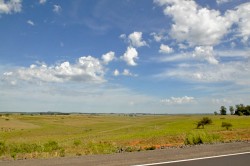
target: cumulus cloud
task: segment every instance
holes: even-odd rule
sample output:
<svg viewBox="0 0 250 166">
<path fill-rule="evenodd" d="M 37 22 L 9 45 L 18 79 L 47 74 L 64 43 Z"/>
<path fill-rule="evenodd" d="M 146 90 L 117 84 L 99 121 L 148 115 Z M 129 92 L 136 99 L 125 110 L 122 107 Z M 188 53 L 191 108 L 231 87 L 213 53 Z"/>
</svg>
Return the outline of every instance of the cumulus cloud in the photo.
<svg viewBox="0 0 250 166">
<path fill-rule="evenodd" d="M 38 65 L 33 64 L 28 68 L 20 68 L 14 71 L 9 72 L 5 72 L 3 75 L 4 80 L 9 82 L 14 81 L 18 82 L 17 81 L 19 80 L 33 83 L 42 82 L 65 82 L 70 81 L 79 82 L 83 82 L 100 83 L 105 81 L 104 78 L 104 69 L 102 65 L 99 60 L 91 56 L 84 56 L 79 58 L 77 62 L 75 64 L 71 64 L 67 61 L 60 64 L 58 64 L 54 66 L 47 66 L 46 64 L 42 64 Z"/>
<path fill-rule="evenodd" d="M 121 34 L 119 37 L 119 38 L 124 39 L 126 39 L 126 34 Z"/>
<path fill-rule="evenodd" d="M 134 47 L 140 47 L 145 46 L 147 45 L 146 40 L 145 42 L 142 38 L 142 32 L 135 32 L 131 33 L 128 37 L 130 44 Z"/>
<path fill-rule="evenodd" d="M 115 53 L 112 51 L 111 51 L 103 55 L 102 56 L 102 57 L 104 64 L 107 64 L 113 60 L 114 60 L 115 56 Z"/>
<path fill-rule="evenodd" d="M 154 0 L 154 2 L 160 6 L 164 6 L 164 14 L 171 17 L 173 22 L 171 27 L 170 34 L 171 37 L 179 42 L 187 42 L 191 46 L 203 45 L 208 46 L 213 46 L 221 43 L 221 41 L 227 34 L 232 33 L 236 38 L 241 37 L 243 42 L 249 41 L 250 31 L 250 4 L 249 2 L 241 4 L 232 10 L 227 10 L 223 15 L 220 11 L 199 6 L 194 0 L 185 0 L 181 1 L 177 0 Z M 217 0 L 218 4 L 229 2 L 231 0 Z"/>
<path fill-rule="evenodd" d="M 228 14 L 232 20 L 236 21 L 236 22 L 238 26 L 238 35 L 242 37 L 242 38 L 246 37 L 248 39 L 250 35 L 250 3 L 245 3 L 236 7 L 236 10 L 234 11 L 229 12 L 229 14 Z"/>
<path fill-rule="evenodd" d="M 115 69 L 113 73 L 114 76 L 120 76 L 118 75 L 129 76 L 137 76 L 137 75 L 130 72 L 129 69 L 124 69 L 122 73 L 120 73 L 118 69 Z"/>
<path fill-rule="evenodd" d="M 10 0 L 6 2 L 4 0 L 0 0 L 0 14 L 9 14 L 21 12 L 22 8 L 22 0 Z"/>
<path fill-rule="evenodd" d="M 193 57 L 199 58 L 203 60 L 204 58 L 208 63 L 213 64 L 217 64 L 220 62 L 216 59 L 215 59 L 213 51 L 213 47 L 211 46 L 197 46 L 197 48 L 196 46 L 193 54 Z"/>
<path fill-rule="evenodd" d="M 113 73 L 114 76 L 119 76 L 120 74 L 119 70 L 117 69 L 115 69 Z"/>
<path fill-rule="evenodd" d="M 28 24 L 32 26 L 36 25 L 35 24 L 32 20 L 28 20 L 27 23 Z"/>
<path fill-rule="evenodd" d="M 53 12 L 57 13 L 55 14 L 60 14 L 62 10 L 61 6 L 59 5 L 53 5 Z"/>
<path fill-rule="evenodd" d="M 161 44 L 159 52 L 161 53 L 168 54 L 173 52 L 174 51 L 173 48 L 172 48 L 167 45 Z"/>
<path fill-rule="evenodd" d="M 132 66 L 136 66 L 138 64 L 134 61 L 137 59 L 138 59 L 138 54 L 137 50 L 133 47 L 129 46 L 128 48 L 127 46 L 127 49 L 123 56 L 121 56 L 121 59 L 125 61 L 128 65 Z"/>
<path fill-rule="evenodd" d="M 39 0 L 40 5 L 41 4 L 45 4 L 47 0 Z"/>
<path fill-rule="evenodd" d="M 137 76 L 137 75 L 130 72 L 129 69 L 124 69 L 122 75 L 127 76 Z"/>
<path fill-rule="evenodd" d="M 232 21 L 227 19 L 226 17 L 222 16 L 220 12 L 216 10 L 210 10 L 206 8 L 203 8 L 196 4 L 196 2 L 192 0 L 187 1 L 171 0 L 155 0 L 155 4 L 156 3 L 161 6 L 164 6 L 164 14 L 173 17 L 173 22 L 170 33 L 171 37 L 179 41 L 185 41 L 192 45 L 214 45 L 218 44 L 224 35 L 228 33 L 229 29 L 233 23 Z"/>
<path fill-rule="evenodd" d="M 184 104 L 191 103 L 195 101 L 195 98 L 193 97 L 185 96 L 183 97 L 173 97 L 166 99 L 161 100 L 160 102 L 166 104 L 170 105 L 175 104 Z"/>
<path fill-rule="evenodd" d="M 163 33 L 156 33 L 154 32 L 149 35 L 153 36 L 153 37 L 156 42 L 161 42 L 161 41 L 166 39 L 166 35 L 165 37 Z"/>
</svg>

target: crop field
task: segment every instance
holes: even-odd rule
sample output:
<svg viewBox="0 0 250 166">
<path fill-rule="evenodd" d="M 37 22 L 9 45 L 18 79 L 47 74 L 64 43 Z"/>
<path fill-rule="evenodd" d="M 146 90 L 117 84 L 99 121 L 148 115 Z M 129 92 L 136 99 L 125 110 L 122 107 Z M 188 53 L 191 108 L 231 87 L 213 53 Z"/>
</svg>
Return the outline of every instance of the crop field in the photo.
<svg viewBox="0 0 250 166">
<path fill-rule="evenodd" d="M 250 140 L 250 116 L 234 116 L 228 115 L 224 116 L 206 115 L 139 115 L 133 116 L 113 114 L 111 115 L 100 115 L 96 114 L 92 115 L 85 114 L 81 115 L 18 115 L 0 115 L 0 160 L 36 158 L 45 158 L 71 156 L 76 156 L 94 154 L 104 154 L 124 152 L 150 150 L 175 146 L 181 146 L 187 144 L 187 139 L 191 137 L 202 137 L 201 143 L 206 143 L 223 142 L 243 140 Z M 205 116 L 212 119 L 212 124 L 199 129 L 196 128 L 196 123 Z M 232 127 L 228 129 L 221 127 L 222 122 L 232 123 Z"/>
</svg>

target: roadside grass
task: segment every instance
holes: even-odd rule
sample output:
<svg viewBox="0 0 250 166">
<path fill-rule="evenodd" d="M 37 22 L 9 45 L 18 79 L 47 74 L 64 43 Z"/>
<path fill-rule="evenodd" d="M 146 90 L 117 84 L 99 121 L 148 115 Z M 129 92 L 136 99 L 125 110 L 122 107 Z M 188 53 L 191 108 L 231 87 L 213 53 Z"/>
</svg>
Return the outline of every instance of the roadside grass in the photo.
<svg viewBox="0 0 250 166">
<path fill-rule="evenodd" d="M 205 129 L 196 129 L 196 123 L 204 116 L 202 115 L 142 115 L 133 117 L 122 115 L 43 115 L 39 116 L 21 115 L 8 115 L 8 121 L 5 120 L 6 117 L 0 117 L 0 159 L 40 158 L 87 155 L 92 154 L 104 154 L 135 151 L 150 150 L 163 147 L 172 146 L 177 146 L 187 144 L 222 142 L 240 140 L 250 140 L 250 117 L 246 116 L 223 116 L 205 115 L 213 120 L 213 124 L 205 127 Z M 230 122 L 233 126 L 229 131 L 221 127 L 222 122 Z"/>
</svg>

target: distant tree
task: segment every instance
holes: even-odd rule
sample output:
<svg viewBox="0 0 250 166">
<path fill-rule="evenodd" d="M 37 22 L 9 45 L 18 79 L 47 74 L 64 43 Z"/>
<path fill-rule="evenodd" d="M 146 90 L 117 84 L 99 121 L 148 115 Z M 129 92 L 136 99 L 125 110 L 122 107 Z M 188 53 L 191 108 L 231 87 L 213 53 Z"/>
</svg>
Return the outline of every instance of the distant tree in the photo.
<svg viewBox="0 0 250 166">
<path fill-rule="evenodd" d="M 221 127 L 225 127 L 227 130 L 232 127 L 232 124 L 228 122 L 222 122 L 222 123 Z"/>
<path fill-rule="evenodd" d="M 216 111 L 215 110 L 214 115 L 218 115 L 218 112 Z"/>
<path fill-rule="evenodd" d="M 234 115 L 235 111 L 233 106 L 230 106 L 229 108 L 231 115 Z"/>
<path fill-rule="evenodd" d="M 203 117 L 200 121 L 197 122 L 197 128 L 201 128 L 200 127 L 204 128 L 205 125 L 209 125 L 212 124 L 212 120 L 211 119 L 207 117 Z"/>
<path fill-rule="evenodd" d="M 221 106 L 220 113 L 222 115 L 226 115 L 227 114 L 226 107 L 225 106 Z"/>
<path fill-rule="evenodd" d="M 240 105 L 236 105 L 235 115 L 236 114 L 237 115 L 241 115 L 239 116 L 244 115 L 250 115 L 250 106 L 249 105 L 245 106 L 242 104 L 238 104 Z"/>
</svg>

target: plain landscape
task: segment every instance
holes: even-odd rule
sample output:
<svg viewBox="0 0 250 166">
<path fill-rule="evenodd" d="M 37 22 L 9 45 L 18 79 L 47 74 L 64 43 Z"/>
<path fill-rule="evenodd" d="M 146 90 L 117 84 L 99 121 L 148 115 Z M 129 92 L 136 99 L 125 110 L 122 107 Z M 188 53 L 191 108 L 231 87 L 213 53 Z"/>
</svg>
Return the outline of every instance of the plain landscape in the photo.
<svg viewBox="0 0 250 166">
<path fill-rule="evenodd" d="M 39 158 L 47 158 L 88 155 L 97 154 L 107 154 L 162 149 L 172 147 L 180 147 L 198 144 L 208 144 L 222 142 L 226 142 L 249 141 L 250 135 L 250 123 L 249 116 L 221 115 L 154 115 L 132 114 L 78 114 L 60 115 L 2 114 L 0 118 L 0 160 L 24 159 Z M 212 123 L 203 127 L 198 128 L 197 123 L 205 118 L 211 119 Z M 222 127 L 226 123 L 233 125 L 228 128 Z"/>
</svg>

